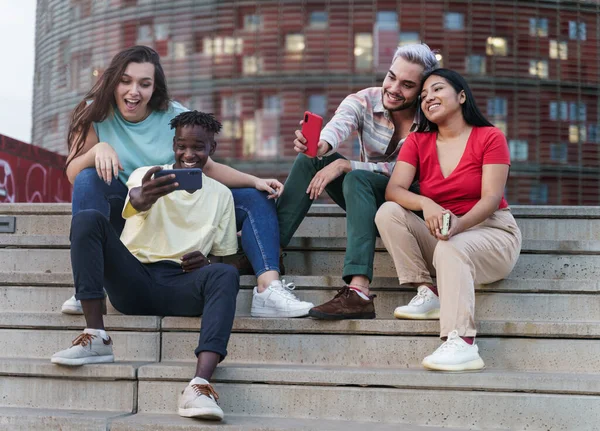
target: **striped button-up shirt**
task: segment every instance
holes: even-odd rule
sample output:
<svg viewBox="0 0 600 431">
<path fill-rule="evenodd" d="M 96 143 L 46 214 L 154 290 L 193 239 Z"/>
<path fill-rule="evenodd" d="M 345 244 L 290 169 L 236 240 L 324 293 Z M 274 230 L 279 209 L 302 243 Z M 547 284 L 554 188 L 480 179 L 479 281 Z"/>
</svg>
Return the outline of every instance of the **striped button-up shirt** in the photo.
<svg viewBox="0 0 600 431">
<path fill-rule="evenodd" d="M 389 111 L 383 107 L 381 87 L 371 87 L 350 95 L 345 98 L 339 106 L 334 116 L 321 132 L 320 139 L 325 140 L 332 146 L 332 150 L 324 156 L 330 155 L 336 152 L 341 142 L 347 139 L 353 132 L 357 130 L 360 146 L 360 161 L 351 161 L 352 170 L 358 169 L 367 170 L 391 176 L 401 146 L 405 138 L 399 140 L 392 154 L 386 154 L 395 130 Z"/>
</svg>

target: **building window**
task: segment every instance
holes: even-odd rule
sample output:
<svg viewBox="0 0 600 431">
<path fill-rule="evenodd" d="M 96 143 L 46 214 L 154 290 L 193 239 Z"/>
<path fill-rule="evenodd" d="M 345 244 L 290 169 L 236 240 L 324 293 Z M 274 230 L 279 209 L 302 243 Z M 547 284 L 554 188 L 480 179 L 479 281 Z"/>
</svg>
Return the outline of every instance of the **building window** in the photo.
<svg viewBox="0 0 600 431">
<path fill-rule="evenodd" d="M 588 130 L 587 137 L 589 142 L 596 143 L 600 143 L 600 137 L 598 131 L 599 133 L 600 126 L 596 124 L 591 124 L 588 126 Z"/>
<path fill-rule="evenodd" d="M 532 204 L 544 205 L 548 203 L 548 184 L 539 184 L 532 186 L 530 193 L 530 199 Z"/>
<path fill-rule="evenodd" d="M 380 11 L 382 12 L 377 12 L 376 19 L 376 24 L 382 25 L 392 25 L 397 26 L 398 24 L 398 16 L 396 12 L 392 11 Z"/>
<path fill-rule="evenodd" d="M 540 78 L 548 78 L 548 64 L 547 60 L 530 60 L 529 65 L 529 75 L 536 76 Z"/>
<path fill-rule="evenodd" d="M 318 115 L 322 117 L 326 115 L 327 109 L 327 97 L 323 94 L 311 94 L 308 99 L 308 109 L 309 111 Z"/>
<path fill-rule="evenodd" d="M 569 102 L 569 119 L 573 122 L 577 121 L 584 122 L 587 120 L 587 108 L 585 103 Z"/>
<path fill-rule="evenodd" d="M 550 144 L 550 157 L 553 162 L 562 163 L 567 163 L 568 159 L 568 148 L 567 144 L 562 143 L 560 144 Z"/>
<path fill-rule="evenodd" d="M 153 38 L 152 25 L 150 24 L 143 24 L 138 26 L 137 39 L 137 43 L 140 44 L 150 44 L 153 42 Z"/>
<path fill-rule="evenodd" d="M 246 156 L 252 155 L 256 153 L 256 125 L 255 120 L 251 119 L 246 119 L 243 123 L 243 155 Z"/>
<path fill-rule="evenodd" d="M 203 40 L 203 52 L 208 55 L 221 55 L 226 54 L 230 55 L 237 54 L 241 54 L 243 49 L 243 38 L 223 37 L 217 37 L 213 39 L 209 37 L 205 37 Z"/>
<path fill-rule="evenodd" d="M 328 24 L 328 13 L 324 11 L 311 11 L 309 18 L 309 27 L 316 29 L 322 29 L 327 28 Z"/>
<path fill-rule="evenodd" d="M 549 103 L 550 119 L 555 121 L 560 119 L 562 121 L 567 121 L 569 118 L 569 113 L 570 107 L 568 103 L 564 101 L 558 102 L 554 101 Z M 572 116 L 572 121 L 576 121 L 577 116 L 574 114 L 577 109 L 573 110 L 573 109 L 577 107 L 571 108 L 573 117 Z M 585 113 L 585 104 L 583 104 L 584 110 Z"/>
<path fill-rule="evenodd" d="M 563 41 L 549 40 L 549 55 L 551 59 L 555 59 L 566 60 L 568 59 L 568 46 L 567 42 Z"/>
<path fill-rule="evenodd" d="M 569 21 L 569 38 L 572 40 L 577 40 L 584 41 L 587 39 L 586 28 L 586 23 L 577 21 Z"/>
<path fill-rule="evenodd" d="M 172 47 L 173 57 L 178 60 L 182 59 L 187 58 L 188 54 L 188 47 L 187 43 L 183 42 L 174 42 Z"/>
<path fill-rule="evenodd" d="M 268 96 L 264 96 L 263 101 L 263 109 L 267 111 L 274 112 L 281 112 L 281 97 L 277 95 L 270 95 Z"/>
<path fill-rule="evenodd" d="M 247 31 L 255 31 L 259 30 L 262 26 L 262 19 L 261 15 L 255 14 L 248 14 L 250 15 L 245 15 L 243 21 L 243 29 Z"/>
<path fill-rule="evenodd" d="M 569 142 L 573 144 L 580 142 L 585 142 L 587 139 L 585 126 L 571 125 L 569 127 Z"/>
<path fill-rule="evenodd" d="M 496 97 L 494 98 L 488 99 L 487 109 L 487 113 L 489 117 L 502 116 L 507 116 L 507 103 L 506 98 Z"/>
<path fill-rule="evenodd" d="M 242 64 L 242 73 L 245 75 L 249 75 L 258 74 L 262 72 L 262 59 L 255 55 L 253 56 L 244 56 Z"/>
<path fill-rule="evenodd" d="M 241 102 L 239 97 L 233 96 L 221 96 L 221 118 L 233 118 L 241 116 Z"/>
<path fill-rule="evenodd" d="M 304 35 L 300 34 L 287 34 L 285 38 L 285 45 L 287 53 L 296 54 L 301 54 L 305 48 Z"/>
<path fill-rule="evenodd" d="M 466 57 L 466 71 L 468 74 L 479 75 L 486 75 L 486 57 L 479 55 L 471 55 Z"/>
<path fill-rule="evenodd" d="M 371 33 L 359 33 L 355 35 L 355 45 L 354 49 L 355 63 L 355 70 L 364 70 L 368 71 L 372 70 L 373 62 L 373 37 Z"/>
<path fill-rule="evenodd" d="M 464 30 L 464 14 L 460 13 L 452 12 L 447 12 L 444 16 L 444 28 L 447 30 Z"/>
<path fill-rule="evenodd" d="M 510 155 L 511 161 L 528 161 L 528 142 L 525 140 L 509 140 L 509 145 Z"/>
<path fill-rule="evenodd" d="M 403 46 L 411 44 L 420 44 L 421 42 L 420 38 L 419 33 L 415 32 L 401 32 L 399 35 L 399 41 L 398 46 Z"/>
<path fill-rule="evenodd" d="M 548 20 L 545 18 L 530 18 L 529 23 L 529 32 L 530 36 L 547 37 L 548 35 Z"/>
<path fill-rule="evenodd" d="M 167 23 L 158 23 L 160 24 L 155 24 L 154 29 L 154 39 L 157 41 L 164 41 L 169 39 L 169 24 Z"/>
<path fill-rule="evenodd" d="M 507 42 L 506 38 L 498 37 L 488 37 L 487 39 L 486 54 L 490 56 L 507 56 L 508 54 Z"/>
<path fill-rule="evenodd" d="M 224 139 L 240 139 L 242 136 L 241 129 L 239 125 L 239 121 L 235 120 L 222 120 L 222 130 L 220 134 Z"/>
</svg>

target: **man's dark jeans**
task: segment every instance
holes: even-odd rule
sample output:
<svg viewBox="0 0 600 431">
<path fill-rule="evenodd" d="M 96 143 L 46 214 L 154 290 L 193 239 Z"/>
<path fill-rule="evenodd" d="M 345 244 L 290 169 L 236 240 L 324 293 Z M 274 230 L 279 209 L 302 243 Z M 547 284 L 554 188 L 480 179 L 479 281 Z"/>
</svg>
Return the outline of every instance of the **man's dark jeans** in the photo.
<svg viewBox="0 0 600 431">
<path fill-rule="evenodd" d="M 213 264 L 189 273 L 184 273 L 180 265 L 171 261 L 164 261 L 148 264 L 141 263 L 124 245 L 106 217 L 97 210 L 81 210 L 73 216 L 71 227 L 71 258 L 77 300 L 104 299 L 103 287 L 115 308 L 124 314 L 170 316 L 203 316 L 199 344 L 195 351 L 196 356 L 202 351 L 210 351 L 218 353 L 224 358 L 233 323 L 239 286 L 239 274 L 233 266 L 222 264 Z"/>
</svg>

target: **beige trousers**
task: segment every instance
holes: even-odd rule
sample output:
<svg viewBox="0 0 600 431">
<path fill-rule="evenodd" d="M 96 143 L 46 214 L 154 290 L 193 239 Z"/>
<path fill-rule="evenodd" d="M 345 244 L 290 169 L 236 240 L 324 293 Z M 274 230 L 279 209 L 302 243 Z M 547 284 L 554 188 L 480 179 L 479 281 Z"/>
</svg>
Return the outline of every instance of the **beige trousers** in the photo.
<svg viewBox="0 0 600 431">
<path fill-rule="evenodd" d="M 452 330 L 457 330 L 460 336 L 474 337 L 476 333 L 474 314 L 475 301 L 474 284 L 487 284 L 503 279 L 510 273 L 517 261 L 521 247 L 521 233 L 509 209 L 496 211 L 485 221 L 445 241 L 440 241 L 431 235 L 423 220 L 410 211 L 393 202 L 386 202 L 377 212 L 375 221 L 382 239 L 395 264 L 400 284 L 415 283 L 433 283 L 432 276 L 436 276 L 440 303 L 440 337 L 446 337 Z"/>
</svg>

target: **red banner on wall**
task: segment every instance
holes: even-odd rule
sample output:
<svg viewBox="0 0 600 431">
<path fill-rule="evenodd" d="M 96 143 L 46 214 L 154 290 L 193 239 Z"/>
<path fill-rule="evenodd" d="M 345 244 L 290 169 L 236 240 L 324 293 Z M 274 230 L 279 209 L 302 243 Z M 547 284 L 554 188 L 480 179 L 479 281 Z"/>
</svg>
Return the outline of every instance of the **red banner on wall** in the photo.
<svg viewBox="0 0 600 431">
<path fill-rule="evenodd" d="M 64 172 L 66 157 L 32 145 L 4 136 L 0 134 L 0 203 L 32 202 L 41 203 L 71 202 L 72 187 Z"/>
</svg>

